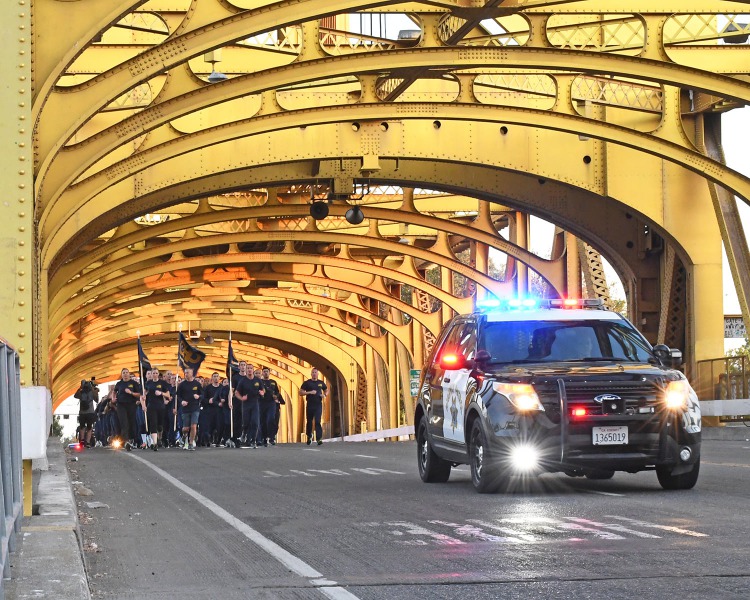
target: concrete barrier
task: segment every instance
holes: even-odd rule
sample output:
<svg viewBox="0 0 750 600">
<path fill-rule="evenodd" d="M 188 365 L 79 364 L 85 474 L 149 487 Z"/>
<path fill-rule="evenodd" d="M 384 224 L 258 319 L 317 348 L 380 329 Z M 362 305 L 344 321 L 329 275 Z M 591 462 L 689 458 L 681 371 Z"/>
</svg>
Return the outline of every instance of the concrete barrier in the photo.
<svg viewBox="0 0 750 600">
<path fill-rule="evenodd" d="M 414 426 L 401 426 L 403 427 L 368 432 L 341 437 L 331 438 L 322 440 L 324 443 L 329 442 L 339 441 L 356 442 L 378 440 L 383 440 L 388 438 L 414 435 Z"/>
</svg>

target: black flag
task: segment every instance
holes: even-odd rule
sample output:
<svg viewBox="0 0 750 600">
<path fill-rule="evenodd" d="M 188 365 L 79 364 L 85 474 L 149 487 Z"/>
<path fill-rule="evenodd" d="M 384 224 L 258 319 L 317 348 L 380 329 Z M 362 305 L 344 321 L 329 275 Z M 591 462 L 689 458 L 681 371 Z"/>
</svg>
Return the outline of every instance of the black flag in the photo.
<svg viewBox="0 0 750 600">
<path fill-rule="evenodd" d="M 139 337 L 137 343 L 138 349 L 139 371 L 144 372 L 152 370 L 151 364 L 143 349 L 140 338 Z"/>
<path fill-rule="evenodd" d="M 192 369 L 195 376 L 197 376 L 199 368 L 206 356 L 202 351 L 190 345 L 187 339 L 182 332 L 179 332 L 178 359 L 179 366 L 184 370 L 188 368 Z"/>
<path fill-rule="evenodd" d="M 229 341 L 228 351 L 228 355 L 226 369 L 226 377 L 235 383 L 239 374 L 239 361 L 235 356 L 233 350 L 231 337 Z M 231 376 L 229 375 L 231 370 Z"/>
</svg>

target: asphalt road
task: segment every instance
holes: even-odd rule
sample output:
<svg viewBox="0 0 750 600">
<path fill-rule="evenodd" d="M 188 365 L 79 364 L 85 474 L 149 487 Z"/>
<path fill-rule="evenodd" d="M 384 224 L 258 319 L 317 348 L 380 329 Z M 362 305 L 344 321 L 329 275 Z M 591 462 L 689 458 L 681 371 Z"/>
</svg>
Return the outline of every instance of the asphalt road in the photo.
<svg viewBox="0 0 750 600">
<path fill-rule="evenodd" d="M 626 599 L 668 598 L 691 599 L 750 598 L 750 441 L 703 441 L 701 476 L 695 490 L 662 491 L 653 472 L 634 474 L 617 473 L 611 481 L 593 481 L 550 473 L 530 480 L 518 478 L 501 494 L 481 495 L 474 492 L 467 467 L 455 468 L 447 484 L 422 484 L 417 472 L 415 443 L 327 443 L 322 446 L 284 445 L 260 449 L 219 449 L 140 451 L 86 450 L 71 467 L 72 476 L 94 495 L 76 495 L 93 598 L 178 600 L 247 599 L 454 599 L 527 598 Z"/>
</svg>

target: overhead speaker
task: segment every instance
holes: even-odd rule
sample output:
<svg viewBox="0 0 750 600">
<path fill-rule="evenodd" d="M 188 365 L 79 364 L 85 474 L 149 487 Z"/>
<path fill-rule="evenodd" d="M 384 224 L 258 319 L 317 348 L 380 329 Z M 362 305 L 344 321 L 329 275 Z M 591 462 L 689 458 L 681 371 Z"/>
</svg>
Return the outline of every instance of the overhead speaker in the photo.
<svg viewBox="0 0 750 600">
<path fill-rule="evenodd" d="M 345 218 L 347 222 L 353 225 L 357 225 L 362 223 L 365 217 L 363 212 L 359 206 L 354 206 L 347 210 L 345 214 Z"/>
<path fill-rule="evenodd" d="M 329 212 L 329 207 L 327 201 L 314 201 L 310 206 L 310 214 L 312 218 L 316 220 L 320 220 L 324 219 L 328 216 Z"/>
</svg>

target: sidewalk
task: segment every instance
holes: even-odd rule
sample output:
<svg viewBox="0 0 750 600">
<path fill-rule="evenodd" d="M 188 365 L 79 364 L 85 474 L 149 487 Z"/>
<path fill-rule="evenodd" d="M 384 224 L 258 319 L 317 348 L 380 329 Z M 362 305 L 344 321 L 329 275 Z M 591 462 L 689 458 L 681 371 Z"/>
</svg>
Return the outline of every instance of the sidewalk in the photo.
<svg viewBox="0 0 750 600">
<path fill-rule="evenodd" d="M 24 518 L 19 548 L 12 559 L 11 580 L 7 582 L 6 600 L 38 599 L 61 600 L 91 600 L 83 561 L 76 507 L 66 460 L 70 459 L 57 439 L 50 438 L 47 445 L 48 471 L 34 471 L 34 516 Z"/>
</svg>

